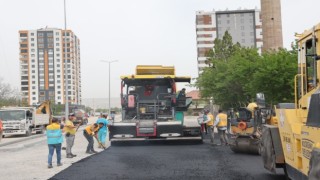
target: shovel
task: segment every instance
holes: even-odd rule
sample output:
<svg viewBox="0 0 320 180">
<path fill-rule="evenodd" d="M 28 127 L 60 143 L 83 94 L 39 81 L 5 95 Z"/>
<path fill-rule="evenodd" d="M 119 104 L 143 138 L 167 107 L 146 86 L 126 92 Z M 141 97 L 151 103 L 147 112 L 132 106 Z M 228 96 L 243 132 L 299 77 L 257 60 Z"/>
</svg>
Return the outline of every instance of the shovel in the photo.
<svg viewBox="0 0 320 180">
<path fill-rule="evenodd" d="M 97 141 L 99 145 L 103 147 L 104 150 L 108 149 L 100 142 L 96 136 L 93 137 L 97 140 Z"/>
</svg>

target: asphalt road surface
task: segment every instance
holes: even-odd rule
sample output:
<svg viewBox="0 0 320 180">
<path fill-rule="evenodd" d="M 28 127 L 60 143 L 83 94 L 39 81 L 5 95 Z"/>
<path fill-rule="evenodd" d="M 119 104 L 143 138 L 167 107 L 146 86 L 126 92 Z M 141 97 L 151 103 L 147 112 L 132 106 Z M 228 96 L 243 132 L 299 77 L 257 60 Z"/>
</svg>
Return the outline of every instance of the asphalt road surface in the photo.
<svg viewBox="0 0 320 180">
<path fill-rule="evenodd" d="M 96 179 L 135 179 L 139 180 L 146 179 L 192 179 L 203 180 L 208 179 L 213 180 L 256 180 L 280 180 L 285 179 L 284 173 L 281 169 L 277 175 L 270 173 L 263 168 L 261 157 L 256 155 L 235 154 L 226 146 L 213 146 L 205 142 L 204 144 L 187 144 L 184 142 L 176 142 L 172 143 L 164 142 L 157 142 L 153 143 L 145 143 L 133 146 L 128 144 L 123 144 L 120 146 L 112 146 L 100 153 L 86 158 L 76 163 L 52 177 L 51 180 Z"/>
</svg>

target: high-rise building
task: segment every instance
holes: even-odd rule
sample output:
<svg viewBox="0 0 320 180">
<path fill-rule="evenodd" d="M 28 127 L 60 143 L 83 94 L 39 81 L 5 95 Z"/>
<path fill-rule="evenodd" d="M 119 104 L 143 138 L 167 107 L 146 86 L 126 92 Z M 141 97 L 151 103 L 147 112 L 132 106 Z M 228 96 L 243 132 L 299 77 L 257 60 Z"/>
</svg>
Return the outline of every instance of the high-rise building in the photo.
<svg viewBox="0 0 320 180">
<path fill-rule="evenodd" d="M 280 0 L 261 0 L 261 11 L 262 19 L 263 39 L 263 46 L 262 50 L 265 51 L 272 49 L 276 50 L 283 47 L 282 27 L 281 12 L 281 4 Z"/>
<path fill-rule="evenodd" d="M 53 28 L 42 28 L 44 29 L 32 30 L 23 30 L 19 31 L 20 51 L 20 66 L 21 84 L 22 100 L 26 102 L 30 105 L 49 100 L 56 104 L 65 104 L 65 62 L 67 63 L 67 69 L 68 91 L 69 103 L 74 104 L 81 104 L 81 81 L 80 58 L 80 42 L 78 38 L 70 29 L 66 31 L 67 36 L 65 40 L 64 35 L 64 30 Z M 65 60 L 65 44 L 67 47 L 67 59 Z"/>
<path fill-rule="evenodd" d="M 233 43 L 239 42 L 242 46 L 251 47 L 256 47 L 261 53 L 261 48 L 263 44 L 262 27 L 260 15 L 260 10 L 256 9 L 249 10 L 240 10 L 212 11 L 208 12 L 200 11 L 196 12 L 196 23 L 197 45 L 197 51 L 198 71 L 199 75 L 203 70 L 203 68 L 207 66 L 206 62 L 207 58 L 207 54 L 214 46 L 214 41 L 217 37 L 221 39 L 226 31 L 228 31 L 232 37 Z"/>
</svg>

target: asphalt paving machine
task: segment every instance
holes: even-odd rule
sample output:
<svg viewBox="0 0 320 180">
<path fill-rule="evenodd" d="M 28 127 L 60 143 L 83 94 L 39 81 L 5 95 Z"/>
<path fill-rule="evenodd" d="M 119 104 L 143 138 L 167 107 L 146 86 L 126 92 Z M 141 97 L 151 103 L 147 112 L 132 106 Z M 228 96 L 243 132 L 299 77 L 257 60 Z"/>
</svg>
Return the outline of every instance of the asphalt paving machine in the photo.
<svg viewBox="0 0 320 180">
<path fill-rule="evenodd" d="M 184 121 L 184 113 L 192 102 L 192 98 L 184 95 L 178 96 L 178 92 L 176 88 L 176 83 L 190 83 L 191 78 L 186 76 L 175 76 L 175 68 L 172 66 L 164 66 L 138 65 L 136 68 L 136 74 L 121 76 L 121 93 L 122 119 L 121 121 L 111 120 L 110 133 L 110 138 L 111 142 L 118 141 L 128 141 L 147 140 L 166 139 L 168 140 L 189 138 L 194 139 L 201 139 L 200 127 L 195 118 L 194 123 L 188 123 Z"/>
</svg>

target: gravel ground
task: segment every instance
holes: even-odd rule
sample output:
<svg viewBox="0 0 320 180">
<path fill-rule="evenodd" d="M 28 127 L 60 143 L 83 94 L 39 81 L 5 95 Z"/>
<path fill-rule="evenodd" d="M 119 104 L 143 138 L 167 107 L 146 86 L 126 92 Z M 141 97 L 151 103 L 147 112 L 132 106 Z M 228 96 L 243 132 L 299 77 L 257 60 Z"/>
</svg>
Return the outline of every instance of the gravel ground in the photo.
<svg viewBox="0 0 320 180">
<path fill-rule="evenodd" d="M 54 153 L 53 162 L 53 168 L 48 170 L 47 165 L 48 147 L 46 141 L 46 137 L 43 135 L 32 139 L 26 138 L 25 141 L 19 142 L 21 140 L 21 136 L 17 138 L 18 142 L 8 145 L 0 147 L 0 155 L 1 159 L 0 168 L 1 179 L 6 180 L 42 180 L 47 179 L 53 176 L 62 170 L 70 166 L 74 163 L 90 155 L 84 153 L 87 145 L 87 142 L 83 135 L 83 125 L 79 130 L 76 135 L 75 142 L 73 149 L 73 153 L 78 155 L 77 157 L 70 159 L 65 158 L 66 156 L 65 152 L 66 151 L 62 150 L 62 160 L 63 166 L 57 167 L 56 164 L 56 156 Z M 97 118 L 90 118 L 88 122 L 94 122 Z M 65 148 L 65 141 L 63 145 Z M 96 147 L 97 146 L 97 142 L 95 142 Z M 102 150 L 98 150 L 97 147 L 96 150 L 100 151 Z"/>
</svg>

